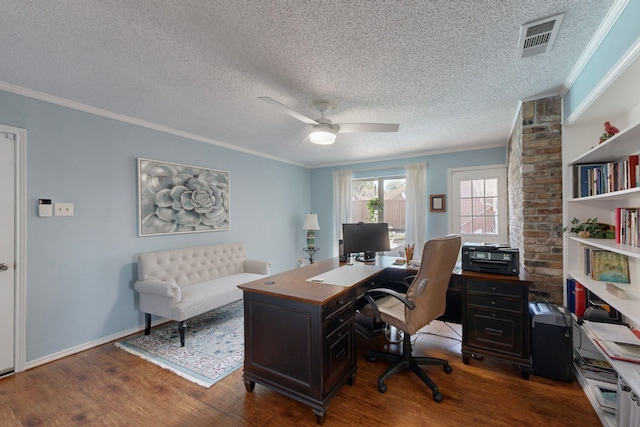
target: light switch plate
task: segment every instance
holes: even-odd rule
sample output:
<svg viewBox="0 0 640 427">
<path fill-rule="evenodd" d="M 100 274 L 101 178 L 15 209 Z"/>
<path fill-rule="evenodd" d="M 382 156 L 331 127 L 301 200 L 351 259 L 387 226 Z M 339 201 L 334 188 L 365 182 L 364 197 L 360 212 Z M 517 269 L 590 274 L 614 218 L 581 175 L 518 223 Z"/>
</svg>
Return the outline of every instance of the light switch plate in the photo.
<svg viewBox="0 0 640 427">
<path fill-rule="evenodd" d="M 55 208 L 54 210 L 55 216 L 73 216 L 74 212 L 74 207 L 73 203 L 55 203 Z"/>
<path fill-rule="evenodd" d="M 39 216 L 42 217 L 51 217 L 53 209 L 51 204 L 42 204 L 40 205 L 39 206 Z"/>
</svg>

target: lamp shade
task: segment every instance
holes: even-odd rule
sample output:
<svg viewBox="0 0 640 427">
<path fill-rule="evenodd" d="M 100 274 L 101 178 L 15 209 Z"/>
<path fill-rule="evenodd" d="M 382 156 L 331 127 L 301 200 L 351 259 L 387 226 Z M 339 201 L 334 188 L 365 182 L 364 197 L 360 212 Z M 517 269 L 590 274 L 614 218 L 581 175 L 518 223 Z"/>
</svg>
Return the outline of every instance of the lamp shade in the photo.
<svg viewBox="0 0 640 427">
<path fill-rule="evenodd" d="M 303 228 L 303 229 L 308 230 L 320 230 L 317 218 L 317 214 L 309 213 L 311 214 L 306 214 L 304 223 Z"/>
<path fill-rule="evenodd" d="M 311 132 L 309 136 L 311 142 L 315 144 L 324 145 L 329 145 L 334 143 L 336 139 L 336 134 L 332 129 L 328 128 L 321 128 Z"/>
</svg>

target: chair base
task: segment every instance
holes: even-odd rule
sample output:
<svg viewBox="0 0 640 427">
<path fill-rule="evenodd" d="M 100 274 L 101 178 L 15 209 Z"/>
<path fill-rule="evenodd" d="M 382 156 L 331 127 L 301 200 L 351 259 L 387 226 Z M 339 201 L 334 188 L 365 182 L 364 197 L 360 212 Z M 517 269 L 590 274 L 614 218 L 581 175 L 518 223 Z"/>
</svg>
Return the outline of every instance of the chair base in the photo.
<svg viewBox="0 0 640 427">
<path fill-rule="evenodd" d="M 412 357 L 411 335 L 404 332 L 403 345 L 403 351 L 401 355 L 380 351 L 373 350 L 368 352 L 368 360 L 372 362 L 379 358 L 393 363 L 378 379 L 378 389 L 380 393 L 386 392 L 387 388 L 385 382 L 391 377 L 402 370 L 410 370 L 416 374 L 432 391 L 434 401 L 441 402 L 443 398 L 437 386 L 429 376 L 421 369 L 419 365 L 438 365 L 443 366 L 444 371 L 448 374 L 453 371 L 447 360 L 428 357 Z"/>
</svg>

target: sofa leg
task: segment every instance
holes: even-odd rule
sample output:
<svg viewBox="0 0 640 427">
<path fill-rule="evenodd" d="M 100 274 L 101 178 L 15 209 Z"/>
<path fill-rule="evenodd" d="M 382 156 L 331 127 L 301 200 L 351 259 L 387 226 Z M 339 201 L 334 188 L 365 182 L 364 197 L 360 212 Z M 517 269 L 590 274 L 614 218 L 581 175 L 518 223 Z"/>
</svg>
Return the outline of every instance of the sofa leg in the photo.
<svg viewBox="0 0 640 427">
<path fill-rule="evenodd" d="M 151 314 L 149 313 L 145 313 L 145 329 L 144 334 L 146 335 L 150 335 L 151 323 Z"/>
<path fill-rule="evenodd" d="M 185 321 L 180 321 L 179 324 L 178 328 L 179 330 L 181 347 L 184 347 L 185 343 L 185 337 L 186 325 Z"/>
</svg>

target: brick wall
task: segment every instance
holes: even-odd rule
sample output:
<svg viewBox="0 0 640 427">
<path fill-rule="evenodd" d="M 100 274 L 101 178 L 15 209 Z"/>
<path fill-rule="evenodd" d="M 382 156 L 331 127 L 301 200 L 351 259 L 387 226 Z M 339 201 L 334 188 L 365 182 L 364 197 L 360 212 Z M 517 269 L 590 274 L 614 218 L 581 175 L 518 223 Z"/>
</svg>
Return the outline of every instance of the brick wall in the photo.
<svg viewBox="0 0 640 427">
<path fill-rule="evenodd" d="M 562 253 L 562 158 L 561 97 L 554 97 L 524 102 L 519 115 L 519 120 L 509 142 L 508 151 L 509 226 L 511 245 L 520 249 L 521 262 L 534 278 L 530 293 L 530 299 L 563 304 Z"/>
</svg>

